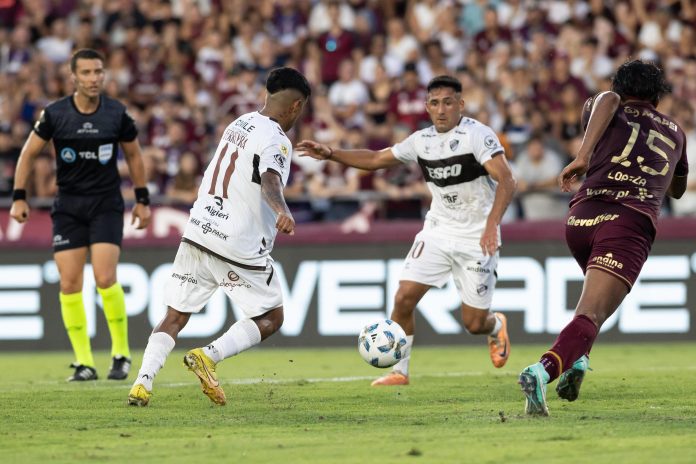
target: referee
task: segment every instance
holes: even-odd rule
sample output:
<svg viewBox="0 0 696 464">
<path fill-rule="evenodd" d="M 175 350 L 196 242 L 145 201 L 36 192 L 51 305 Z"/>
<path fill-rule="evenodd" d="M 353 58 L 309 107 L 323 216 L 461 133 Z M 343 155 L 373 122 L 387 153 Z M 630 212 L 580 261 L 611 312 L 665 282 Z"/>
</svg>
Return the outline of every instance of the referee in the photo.
<svg viewBox="0 0 696 464">
<path fill-rule="evenodd" d="M 150 221 L 149 197 L 135 122 L 120 102 L 101 94 L 105 76 L 103 56 L 95 50 L 81 49 L 73 54 L 70 63 L 71 75 L 75 88 L 74 94 L 49 104 L 41 114 L 21 151 L 16 170 L 11 216 L 21 224 L 28 220 L 30 211 L 26 196 L 26 185 L 35 160 L 51 139 L 56 152 L 58 193 L 52 206 L 53 242 L 54 258 L 60 274 L 60 302 L 63 321 L 77 360 L 70 367 L 76 369 L 68 381 L 97 380 L 97 374 L 91 350 L 82 295 L 83 271 L 89 251 L 98 292 L 102 298 L 104 311 L 112 341 L 112 362 L 108 379 L 122 380 L 128 376 L 131 362 L 129 348 L 124 292 L 117 280 L 116 273 L 123 233 L 124 202 L 120 190 L 120 178 L 117 169 L 118 143 L 123 150 L 135 188 L 136 203 L 132 213 L 132 221 L 140 229 L 146 228 Z"/>
</svg>

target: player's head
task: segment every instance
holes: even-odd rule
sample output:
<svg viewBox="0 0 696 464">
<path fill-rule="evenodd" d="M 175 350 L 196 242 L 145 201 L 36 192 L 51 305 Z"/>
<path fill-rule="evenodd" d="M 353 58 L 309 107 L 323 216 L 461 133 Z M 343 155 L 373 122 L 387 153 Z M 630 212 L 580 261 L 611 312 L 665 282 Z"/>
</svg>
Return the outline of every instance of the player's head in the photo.
<svg viewBox="0 0 696 464">
<path fill-rule="evenodd" d="M 282 119 L 282 126 L 285 131 L 293 126 L 302 112 L 307 101 L 311 93 L 311 88 L 309 83 L 305 77 L 298 71 L 289 67 L 283 67 L 272 70 L 269 74 L 266 83 L 267 97 L 266 106 L 272 106 L 278 112 L 279 120 Z"/>
<path fill-rule="evenodd" d="M 671 86 L 666 80 L 665 76 L 661 68 L 651 62 L 645 62 L 641 60 L 634 60 L 622 64 L 618 69 L 612 80 L 612 90 L 619 94 L 623 101 L 628 98 L 635 98 L 641 100 L 647 101 L 656 106 L 663 95 L 671 92 Z"/>
<path fill-rule="evenodd" d="M 70 63 L 70 67 L 73 81 L 77 93 L 87 97 L 97 97 L 101 92 L 103 85 L 105 76 L 104 65 L 104 57 L 98 52 L 92 49 L 80 49 L 73 54 Z"/>
<path fill-rule="evenodd" d="M 450 130 L 458 124 L 461 118 L 464 108 L 464 103 L 461 96 L 462 86 L 459 80 L 451 76 L 445 75 L 434 77 L 427 85 L 426 109 L 432 122 L 438 132 L 446 132 Z"/>
</svg>

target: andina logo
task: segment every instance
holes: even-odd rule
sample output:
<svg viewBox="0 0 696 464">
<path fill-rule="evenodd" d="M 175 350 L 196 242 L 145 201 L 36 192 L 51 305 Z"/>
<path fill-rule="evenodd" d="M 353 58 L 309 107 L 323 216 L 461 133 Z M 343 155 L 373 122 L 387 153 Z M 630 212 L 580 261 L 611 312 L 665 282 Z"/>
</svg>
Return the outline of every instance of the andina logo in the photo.
<svg viewBox="0 0 696 464">
<path fill-rule="evenodd" d="M 197 285 L 197 279 L 196 279 L 189 273 L 184 274 L 172 273 L 172 277 L 180 281 L 180 286 L 187 282 L 192 284 Z"/>
<path fill-rule="evenodd" d="M 622 269 L 624 264 L 620 262 L 613 258 L 613 253 L 609 252 L 602 256 L 596 256 L 591 259 L 592 263 L 601 265 L 610 269 Z"/>
</svg>

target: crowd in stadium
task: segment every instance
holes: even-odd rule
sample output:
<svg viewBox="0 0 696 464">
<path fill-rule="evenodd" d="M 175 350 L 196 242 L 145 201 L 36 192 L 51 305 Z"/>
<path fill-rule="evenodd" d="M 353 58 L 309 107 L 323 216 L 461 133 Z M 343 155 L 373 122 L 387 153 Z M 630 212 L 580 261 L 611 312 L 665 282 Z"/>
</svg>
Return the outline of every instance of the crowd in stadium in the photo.
<svg viewBox="0 0 696 464">
<path fill-rule="evenodd" d="M 385 148 L 430 123 L 424 105 L 426 83 L 434 76 L 451 73 L 461 79 L 467 114 L 497 131 L 518 181 L 518 195 L 505 220 L 563 218 L 569 198 L 560 193 L 555 178 L 577 150 L 583 137 L 579 113 L 586 98 L 609 87 L 612 72 L 629 57 L 654 60 L 664 67 L 674 93 L 660 102 L 660 110 L 674 116 L 687 134 L 691 175 L 686 197 L 664 207 L 664 214 L 696 215 L 696 4 L 691 0 L 494 1 L 480 0 L 254 0 L 11 0 L 0 3 L 0 197 L 10 197 L 14 167 L 26 137 L 43 106 L 73 91 L 68 63 L 72 51 L 90 46 L 106 56 L 106 93 L 126 103 L 138 126 L 153 204 L 189 204 L 195 199 L 199 178 L 225 126 L 241 114 L 261 108 L 266 72 L 280 65 L 293 66 L 305 74 L 314 88 L 309 109 L 291 136 L 293 140 L 312 139 L 335 146 Z M 286 193 L 297 221 L 340 220 L 358 214 L 383 218 L 420 218 L 429 197 L 417 165 L 405 165 L 375 173 L 365 173 L 333 163 L 295 157 Z M 35 165 L 29 193 L 32 198 L 51 198 L 56 191 L 53 153 L 47 152 Z M 124 163 L 124 197 L 133 197 Z"/>
</svg>

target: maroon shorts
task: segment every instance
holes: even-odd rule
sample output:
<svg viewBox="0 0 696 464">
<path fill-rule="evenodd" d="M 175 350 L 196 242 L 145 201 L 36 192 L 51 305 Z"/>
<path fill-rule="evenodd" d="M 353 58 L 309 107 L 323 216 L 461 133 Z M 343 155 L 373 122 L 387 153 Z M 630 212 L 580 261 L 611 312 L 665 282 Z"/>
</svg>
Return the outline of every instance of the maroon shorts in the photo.
<svg viewBox="0 0 696 464">
<path fill-rule="evenodd" d="M 570 209 L 566 222 L 566 241 L 574 257 L 584 272 L 591 268 L 600 269 L 615 276 L 624 282 L 630 290 L 637 278 L 647 258 L 655 237 L 655 231 L 651 218 L 630 208 L 618 204 L 596 200 L 587 200 L 577 204 Z"/>
</svg>

